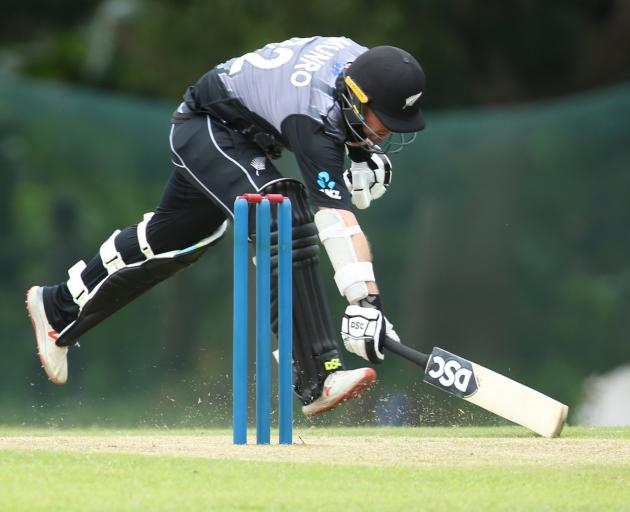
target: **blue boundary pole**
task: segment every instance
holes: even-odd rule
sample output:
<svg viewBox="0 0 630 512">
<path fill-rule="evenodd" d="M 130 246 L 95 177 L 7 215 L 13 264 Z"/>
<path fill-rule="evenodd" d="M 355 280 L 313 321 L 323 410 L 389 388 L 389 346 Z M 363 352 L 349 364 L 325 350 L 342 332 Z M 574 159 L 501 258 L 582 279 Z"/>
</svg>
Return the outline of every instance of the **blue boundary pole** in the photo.
<svg viewBox="0 0 630 512">
<path fill-rule="evenodd" d="M 270 368 L 271 348 L 271 308 L 270 299 L 271 291 L 270 268 L 270 203 L 266 198 L 256 205 L 256 326 L 256 412 L 257 444 L 270 444 L 271 372 Z"/>
<path fill-rule="evenodd" d="M 248 421 L 247 402 L 248 358 L 248 212 L 249 208 L 248 203 L 245 199 L 236 199 L 234 207 L 234 222 L 233 299 L 233 444 L 247 444 L 247 425 Z"/>
<path fill-rule="evenodd" d="M 278 245 L 279 249 L 278 288 L 279 299 L 278 316 L 279 326 L 278 330 L 279 338 L 279 376 L 278 380 L 279 398 L 279 444 L 292 444 L 292 431 L 293 413 L 292 400 L 293 396 L 292 367 L 292 336 L 293 332 L 292 309 L 292 217 L 290 200 L 286 197 L 283 202 L 278 205 Z"/>
</svg>

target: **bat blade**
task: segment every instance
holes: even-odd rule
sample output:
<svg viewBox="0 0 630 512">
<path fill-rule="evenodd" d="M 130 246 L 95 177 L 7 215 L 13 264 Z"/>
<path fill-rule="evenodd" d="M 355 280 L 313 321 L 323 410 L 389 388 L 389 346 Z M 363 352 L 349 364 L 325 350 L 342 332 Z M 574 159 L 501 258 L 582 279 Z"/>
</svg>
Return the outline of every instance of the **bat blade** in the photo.
<svg viewBox="0 0 630 512">
<path fill-rule="evenodd" d="M 546 395 L 484 367 L 473 363 L 473 367 L 478 383 L 478 392 L 465 399 L 513 422 L 521 425 L 537 433 L 542 436 L 551 438 L 559 436 L 564 426 L 568 413 L 568 406 Z"/>
<path fill-rule="evenodd" d="M 455 396 L 459 397 L 506 419 L 523 426 L 545 437 L 556 437 L 560 435 L 568 414 L 567 406 L 535 390 L 493 371 L 440 348 L 436 346 L 429 356 L 399 343 L 386 340 L 385 347 L 425 369 L 423 381 Z"/>
<path fill-rule="evenodd" d="M 426 367 L 424 381 L 449 393 L 462 398 L 506 419 L 523 426 L 545 437 L 557 437 L 563 428 L 568 412 L 567 406 L 537 391 L 489 369 L 435 346 Z"/>
</svg>

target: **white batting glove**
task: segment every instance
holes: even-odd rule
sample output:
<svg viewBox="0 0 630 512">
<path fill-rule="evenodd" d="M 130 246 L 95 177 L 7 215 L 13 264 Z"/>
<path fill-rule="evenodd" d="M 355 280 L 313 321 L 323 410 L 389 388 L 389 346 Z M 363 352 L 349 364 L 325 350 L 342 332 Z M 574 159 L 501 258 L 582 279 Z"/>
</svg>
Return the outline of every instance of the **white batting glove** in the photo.
<svg viewBox="0 0 630 512">
<path fill-rule="evenodd" d="M 352 197 L 352 202 L 358 209 L 365 209 L 369 207 L 372 200 L 380 198 L 387 190 L 391 182 L 392 176 L 392 167 L 391 162 L 387 156 L 383 154 L 373 153 L 367 162 L 353 162 L 350 168 L 343 173 L 344 181 Z"/>
<path fill-rule="evenodd" d="M 342 323 L 341 335 L 347 350 L 375 364 L 381 363 L 384 359 L 384 354 L 382 351 L 382 338 L 385 333 L 382 311 L 371 307 L 364 307 L 357 305 L 350 305 L 346 308 Z"/>
</svg>

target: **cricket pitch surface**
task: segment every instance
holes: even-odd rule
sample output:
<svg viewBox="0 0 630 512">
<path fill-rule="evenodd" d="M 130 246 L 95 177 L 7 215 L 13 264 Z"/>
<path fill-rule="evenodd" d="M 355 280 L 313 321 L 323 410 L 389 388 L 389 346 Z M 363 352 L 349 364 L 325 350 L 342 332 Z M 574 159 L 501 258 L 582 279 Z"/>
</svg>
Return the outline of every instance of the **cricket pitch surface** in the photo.
<svg viewBox="0 0 630 512">
<path fill-rule="evenodd" d="M 88 453 L 120 453 L 250 461 L 324 463 L 328 464 L 382 466 L 434 466 L 535 465 L 540 466 L 598 464 L 611 464 L 630 465 L 630 429 L 611 429 L 567 428 L 560 439 L 544 439 L 517 427 L 479 428 L 366 428 L 342 429 L 326 428 L 295 430 L 293 446 L 276 445 L 277 433 L 272 434 L 272 445 L 257 445 L 251 428 L 247 446 L 233 446 L 230 432 L 223 430 L 164 431 L 58 430 L 48 432 L 44 429 L 31 431 L 26 435 L 15 429 L 0 431 L 0 450 L 35 450 Z"/>
</svg>

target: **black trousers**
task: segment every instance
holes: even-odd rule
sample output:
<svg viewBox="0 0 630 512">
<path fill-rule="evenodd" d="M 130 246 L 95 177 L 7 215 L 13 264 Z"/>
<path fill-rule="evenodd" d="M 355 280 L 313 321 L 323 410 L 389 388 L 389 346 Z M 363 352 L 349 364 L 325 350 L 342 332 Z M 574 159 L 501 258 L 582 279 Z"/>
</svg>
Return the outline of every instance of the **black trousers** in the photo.
<svg viewBox="0 0 630 512">
<path fill-rule="evenodd" d="M 233 203 L 235 196 L 245 193 L 259 192 L 267 186 L 285 179 L 257 145 L 247 137 L 208 116 L 191 114 L 183 104 L 174 114 L 169 139 L 174 170 L 166 186 L 159 204 L 147 226 L 147 239 L 154 253 L 162 253 L 187 247 L 212 234 L 227 219 L 233 218 Z M 59 332 L 77 317 L 79 311 L 65 283 L 44 288 L 44 305 L 50 324 Z M 135 224 L 122 229 L 115 241 L 115 246 L 126 264 L 142 261 L 145 257 L 140 250 Z M 108 275 L 98 253 L 87 264 L 80 276 L 90 292 Z"/>
</svg>

